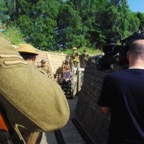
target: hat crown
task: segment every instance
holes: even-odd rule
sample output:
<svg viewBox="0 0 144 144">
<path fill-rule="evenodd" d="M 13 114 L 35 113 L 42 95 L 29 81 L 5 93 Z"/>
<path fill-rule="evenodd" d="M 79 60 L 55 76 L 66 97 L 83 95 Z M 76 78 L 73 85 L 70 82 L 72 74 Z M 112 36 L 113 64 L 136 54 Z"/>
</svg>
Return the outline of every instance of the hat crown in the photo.
<svg viewBox="0 0 144 144">
<path fill-rule="evenodd" d="M 38 52 L 37 51 L 32 45 L 28 44 L 20 44 L 19 49 L 18 47 L 18 52 L 23 52 L 28 53 L 37 54 L 38 56 Z"/>
<path fill-rule="evenodd" d="M 75 50 L 78 48 L 74 47 L 71 49 Z"/>
</svg>

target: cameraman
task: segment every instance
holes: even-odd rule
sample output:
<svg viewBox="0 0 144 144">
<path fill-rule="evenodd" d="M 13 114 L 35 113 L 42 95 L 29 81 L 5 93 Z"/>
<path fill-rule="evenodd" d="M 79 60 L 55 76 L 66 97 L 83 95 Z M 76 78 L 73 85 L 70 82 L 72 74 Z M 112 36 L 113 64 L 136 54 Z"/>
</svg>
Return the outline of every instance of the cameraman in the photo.
<svg viewBox="0 0 144 144">
<path fill-rule="evenodd" d="M 98 103 L 99 106 L 101 106 L 103 112 L 106 113 L 110 113 L 111 115 L 111 119 L 109 129 L 108 144 L 144 144 L 144 40 L 137 40 L 132 43 L 130 48 L 127 54 L 127 56 L 129 63 L 129 68 L 127 69 L 116 72 L 110 73 L 105 76 L 103 85 L 100 97 Z"/>
</svg>

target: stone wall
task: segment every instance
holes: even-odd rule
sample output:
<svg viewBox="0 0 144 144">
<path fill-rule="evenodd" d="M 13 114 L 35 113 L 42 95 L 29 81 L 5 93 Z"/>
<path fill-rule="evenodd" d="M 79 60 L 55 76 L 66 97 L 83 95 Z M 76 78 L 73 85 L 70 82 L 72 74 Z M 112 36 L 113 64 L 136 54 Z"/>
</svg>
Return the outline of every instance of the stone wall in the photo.
<svg viewBox="0 0 144 144">
<path fill-rule="evenodd" d="M 81 88 L 81 91 L 79 92 L 77 105 L 76 110 L 76 114 L 77 118 L 81 123 L 87 132 L 96 144 L 106 144 L 108 133 L 108 128 L 109 124 L 110 116 L 107 115 L 102 113 L 99 106 L 97 104 L 101 90 L 102 85 L 104 76 L 106 72 L 104 72 L 96 70 L 96 68 L 95 63 L 92 63 L 92 59 L 90 59 L 85 69 L 84 78 L 84 82 Z"/>
</svg>

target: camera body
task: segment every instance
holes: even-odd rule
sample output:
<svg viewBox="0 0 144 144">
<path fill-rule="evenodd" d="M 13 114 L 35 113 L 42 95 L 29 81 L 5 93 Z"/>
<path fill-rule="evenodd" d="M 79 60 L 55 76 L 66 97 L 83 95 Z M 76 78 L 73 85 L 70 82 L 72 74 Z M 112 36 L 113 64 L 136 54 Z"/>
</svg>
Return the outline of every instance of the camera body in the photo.
<svg viewBox="0 0 144 144">
<path fill-rule="evenodd" d="M 96 68 L 100 70 L 106 70 L 113 69 L 113 66 L 114 64 L 119 66 L 123 68 L 127 67 L 128 65 L 127 55 L 127 51 L 128 51 L 130 47 L 132 42 L 139 39 L 144 39 L 144 28 L 140 28 L 137 32 L 134 33 L 130 36 L 124 39 L 120 38 L 122 37 L 120 36 L 116 38 L 111 38 L 107 39 L 107 41 L 105 45 L 102 50 L 103 50 L 104 54 L 104 55 L 97 56 L 95 57 L 96 63 Z M 119 39 L 120 43 L 121 44 L 116 44 L 116 43 Z"/>
</svg>

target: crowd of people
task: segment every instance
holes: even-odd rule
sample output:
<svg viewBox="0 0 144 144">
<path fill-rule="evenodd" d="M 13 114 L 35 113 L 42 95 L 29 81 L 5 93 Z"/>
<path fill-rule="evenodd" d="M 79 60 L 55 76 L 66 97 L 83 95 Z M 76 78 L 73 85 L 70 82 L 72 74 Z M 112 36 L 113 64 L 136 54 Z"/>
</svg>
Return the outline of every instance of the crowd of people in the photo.
<svg viewBox="0 0 144 144">
<path fill-rule="evenodd" d="M 58 83 L 53 80 L 53 75 L 48 64 L 47 65 L 45 59 L 40 60 L 40 65 L 35 64 L 37 56 L 39 54 L 36 48 L 29 44 L 20 44 L 17 49 L 12 48 L 12 46 L 9 41 L 4 38 L 0 35 L 0 64 L 5 66 L 0 67 L 0 75 L 1 73 L 0 82 L 1 85 L 5 85 L 7 83 L 11 84 L 13 80 L 18 82 L 17 83 L 10 85 L 9 88 L 11 94 L 8 93 L 4 95 L 5 91 L 7 91 L 7 88 L 1 86 L 0 91 L 1 96 L 0 103 L 0 110 L 5 110 L 5 115 L 9 120 L 12 125 L 7 127 L 7 131 L 12 126 L 15 130 L 17 123 L 19 127 L 19 132 L 16 132 L 20 140 L 27 144 L 39 144 L 41 140 L 43 131 L 51 131 L 63 127 L 69 119 L 69 109 L 67 101 L 61 88 Z M 12 99 L 12 96 L 17 97 L 21 97 L 21 105 L 14 102 L 12 105 L 12 110 L 15 106 L 19 105 L 19 109 L 25 119 L 26 116 L 28 120 L 35 116 L 34 114 L 27 117 L 29 114 L 29 112 L 32 113 L 33 109 L 37 109 L 34 104 L 31 109 L 25 109 L 27 106 L 26 102 L 30 104 L 29 100 L 33 99 L 33 104 L 36 100 L 40 105 L 40 101 L 47 101 L 47 107 L 50 107 L 51 110 L 42 111 L 38 114 L 39 116 L 46 115 L 48 116 L 48 119 L 42 120 L 45 125 L 39 126 L 39 128 L 30 128 L 33 126 L 29 126 L 25 120 L 25 122 L 16 120 L 13 120 L 9 115 L 16 113 L 17 109 L 10 114 L 11 109 L 7 109 L 6 105 L 10 102 L 7 98 Z M 71 67 L 72 63 L 76 68 L 78 63 L 80 63 L 79 54 L 76 47 L 73 47 L 73 55 L 67 55 L 66 58 L 61 67 L 62 69 L 62 75 L 66 82 L 70 75 L 71 77 Z M 9 73 L 13 73 L 13 77 L 8 77 L 8 74 L 6 80 L 4 79 L 7 72 L 3 73 L 7 69 Z M 37 123 L 37 119 L 30 124 L 34 125 Z M 35 96 L 29 91 L 35 91 L 36 95 Z M 37 95 L 38 100 L 33 98 Z M 43 95 L 47 96 L 43 100 Z M 3 99 L 3 97 L 7 99 L 5 102 Z M 6 64 L 7 61 L 9 61 L 9 65 Z M 15 68 L 18 71 L 15 74 Z M 26 96 L 27 94 L 29 97 L 28 99 Z M 42 126 L 46 128 L 43 130 Z M 45 84 L 42 87 L 41 84 Z M 27 99 L 27 102 L 24 100 Z M 25 103 L 25 106 L 22 104 Z M 21 73 L 23 77 L 22 79 Z M 61 99 L 58 101 L 56 100 Z M 20 87 L 18 88 L 15 87 Z"/>
<path fill-rule="evenodd" d="M 83 53 L 84 54 L 80 54 L 75 46 L 74 48 L 73 46 L 72 50 L 72 54 L 70 55 L 71 54 L 66 55 L 65 60 L 61 62 L 63 63 L 62 64 L 58 69 L 56 73 L 58 76 L 59 74 L 58 81 L 57 79 L 58 83 L 60 83 L 61 84 L 66 77 L 68 80 L 68 76 L 70 78 L 73 76 L 71 75 L 75 75 L 77 74 L 77 70 L 75 70 L 79 67 L 78 66 L 81 68 L 85 68 L 90 56 L 89 55 L 87 50 L 85 49 Z"/>
<path fill-rule="evenodd" d="M 23 142 L 27 144 L 39 144 L 42 136 L 42 132 L 55 130 L 65 126 L 69 118 L 70 113 L 68 104 L 64 94 L 58 83 L 52 80 L 52 74 L 48 65 L 46 65 L 46 60 L 42 59 L 40 66 L 36 67 L 35 62 L 38 55 L 37 51 L 31 44 L 20 44 L 17 50 L 13 48 L 8 40 L 0 36 L 0 106 L 0 112 L 4 110 L 4 114 L 10 122 L 11 126 L 7 126 L 6 133 L 12 126 L 15 130 L 15 124 L 20 125 L 20 134 L 18 133 L 19 138 L 23 137 Z M 126 69 L 106 74 L 99 99 L 98 104 L 101 108 L 103 112 L 111 115 L 108 140 L 108 144 L 143 144 L 144 142 L 144 69 L 144 40 L 136 40 L 132 43 L 128 52 L 127 53 L 127 58 L 129 62 L 129 67 Z M 67 55 L 66 58 L 61 67 L 62 75 L 66 78 L 71 71 L 71 65 L 77 67 L 81 60 L 84 68 L 89 58 L 88 50 L 84 50 L 84 52 L 81 56 L 74 46 L 72 55 Z M 0 128 L 3 126 L 1 123 Z M 2 122 L 1 118 L 0 122 Z"/>
<path fill-rule="evenodd" d="M 83 54 L 81 54 L 78 52 L 76 47 L 74 47 L 72 48 L 73 52 L 72 55 L 67 55 L 66 60 L 65 61 L 69 62 L 70 67 L 72 68 L 72 64 L 75 68 L 76 67 L 78 66 L 79 63 L 81 68 L 85 68 L 86 66 L 87 60 L 88 62 L 89 56 L 88 52 L 85 48 Z"/>
</svg>

